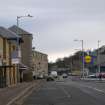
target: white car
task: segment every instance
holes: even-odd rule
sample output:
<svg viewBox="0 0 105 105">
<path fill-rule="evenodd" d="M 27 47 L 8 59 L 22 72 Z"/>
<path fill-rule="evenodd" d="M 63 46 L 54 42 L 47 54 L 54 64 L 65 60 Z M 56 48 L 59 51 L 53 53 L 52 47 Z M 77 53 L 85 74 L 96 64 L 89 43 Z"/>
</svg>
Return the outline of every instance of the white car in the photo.
<svg viewBox="0 0 105 105">
<path fill-rule="evenodd" d="M 89 74 L 88 78 L 96 78 L 98 77 L 94 74 L 90 75 Z"/>
<path fill-rule="evenodd" d="M 57 78 L 58 74 L 57 76 L 57 71 L 51 71 L 50 75 L 54 77 L 55 78 Z"/>
<path fill-rule="evenodd" d="M 43 79 L 44 77 L 42 74 L 40 75 L 38 75 L 37 79 Z"/>
</svg>

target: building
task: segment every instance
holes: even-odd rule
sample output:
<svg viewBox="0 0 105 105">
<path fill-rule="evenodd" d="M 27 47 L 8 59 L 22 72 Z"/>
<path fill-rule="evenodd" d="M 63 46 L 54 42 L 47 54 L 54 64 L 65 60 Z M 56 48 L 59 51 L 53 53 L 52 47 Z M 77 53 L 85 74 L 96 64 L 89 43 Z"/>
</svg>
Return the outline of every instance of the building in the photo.
<svg viewBox="0 0 105 105">
<path fill-rule="evenodd" d="M 33 60 L 32 59 L 33 63 L 33 75 L 37 77 L 38 76 L 43 75 L 44 76 L 48 75 L 48 58 L 47 60 L 48 55 L 37 51 L 33 51 L 32 54 L 33 52 L 32 56 Z"/>
<path fill-rule="evenodd" d="M 95 73 L 99 72 L 99 68 L 98 68 L 100 64 L 100 72 L 105 72 L 105 46 L 104 46 L 100 47 L 100 48 L 95 50 L 91 52 L 90 51 L 90 56 L 91 56 L 93 60 L 92 64 L 88 65 L 88 67 L 91 73 Z"/>
<path fill-rule="evenodd" d="M 17 29 L 18 31 L 18 35 L 22 37 L 23 43 L 21 45 L 21 64 L 25 66 L 27 68 L 29 69 L 27 70 L 32 70 L 32 38 L 33 40 L 32 34 L 26 31 L 21 28 L 18 27 L 14 25 L 15 26 L 10 27 L 9 30 L 14 31 L 12 32 L 17 33 Z"/>
<path fill-rule="evenodd" d="M 15 85 L 20 81 L 19 78 L 20 80 L 20 75 L 18 70 L 17 68 L 17 64 L 12 61 L 14 59 L 12 55 L 14 52 L 18 52 L 17 49 L 18 45 L 17 47 L 17 39 L 19 39 L 19 45 L 20 43 L 21 37 L 18 36 L 13 32 L 3 27 L 0 27 L 0 87 L 5 87 Z"/>
<path fill-rule="evenodd" d="M 81 75 L 82 65 L 82 53 L 83 52 L 79 51 L 77 52 L 72 56 L 70 58 L 70 65 L 71 73 L 75 75 Z"/>
</svg>

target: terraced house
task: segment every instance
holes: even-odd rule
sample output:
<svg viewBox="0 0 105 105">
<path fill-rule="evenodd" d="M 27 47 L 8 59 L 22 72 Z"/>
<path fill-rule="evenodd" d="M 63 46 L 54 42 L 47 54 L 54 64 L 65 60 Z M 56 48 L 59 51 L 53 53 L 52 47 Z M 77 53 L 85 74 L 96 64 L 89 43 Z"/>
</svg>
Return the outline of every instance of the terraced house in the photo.
<svg viewBox="0 0 105 105">
<path fill-rule="evenodd" d="M 33 76 L 37 77 L 44 76 L 48 75 L 48 58 L 47 57 L 48 55 L 40 52 L 38 51 L 33 51 L 33 56 L 32 54 L 33 62 Z"/>
<path fill-rule="evenodd" d="M 0 87 L 4 87 L 9 86 L 7 87 L 14 85 L 18 84 L 16 83 L 20 81 L 20 74 L 17 68 L 17 64 L 16 64 L 11 60 L 13 60 L 12 56 L 14 52 L 18 52 L 17 49 L 18 45 L 17 47 L 17 39 L 19 39 L 19 45 L 20 43 L 21 37 L 17 36 L 14 32 L 12 32 L 9 30 L 3 27 L 0 27 Z"/>
<path fill-rule="evenodd" d="M 31 81 L 32 79 L 32 43 L 33 35 L 29 32 L 28 32 L 25 30 L 21 28 L 16 26 L 17 25 L 14 25 L 8 29 L 15 33 L 17 33 L 17 29 L 18 31 L 18 35 L 21 36 L 21 37 L 23 41 L 23 43 L 21 45 L 21 61 L 19 69 L 21 69 L 22 72 L 23 70 L 23 74 L 22 81 Z"/>
<path fill-rule="evenodd" d="M 16 26 L 17 25 L 14 25 L 8 29 L 15 33 L 17 33 L 17 29 L 18 31 L 18 35 L 22 37 L 23 41 L 23 43 L 21 45 L 21 55 L 22 53 L 21 63 L 27 67 L 29 69 L 27 70 L 32 70 L 32 41 L 33 37 L 32 34 L 26 31 L 21 28 Z"/>
</svg>

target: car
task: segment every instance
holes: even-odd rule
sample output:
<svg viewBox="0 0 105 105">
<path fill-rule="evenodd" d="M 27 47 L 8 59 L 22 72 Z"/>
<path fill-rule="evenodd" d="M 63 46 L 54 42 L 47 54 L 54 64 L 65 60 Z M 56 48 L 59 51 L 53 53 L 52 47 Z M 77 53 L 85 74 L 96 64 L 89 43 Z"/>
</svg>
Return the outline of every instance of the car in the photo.
<svg viewBox="0 0 105 105">
<path fill-rule="evenodd" d="M 40 75 L 39 76 L 38 74 L 37 79 L 43 79 L 44 77 L 42 74 Z"/>
<path fill-rule="evenodd" d="M 67 78 L 69 76 L 65 73 L 63 74 L 62 75 L 63 78 Z"/>
<path fill-rule="evenodd" d="M 50 75 L 45 79 L 48 81 L 54 81 L 55 80 L 53 76 L 51 75 Z"/>
<path fill-rule="evenodd" d="M 105 78 L 105 73 L 102 73 L 102 78 Z"/>
<path fill-rule="evenodd" d="M 96 78 L 98 77 L 94 74 L 92 74 L 87 77 L 89 78 Z"/>
<path fill-rule="evenodd" d="M 57 75 L 57 71 L 51 71 L 50 75 L 55 78 L 57 78 L 58 74 Z"/>
<path fill-rule="evenodd" d="M 105 78 L 105 72 L 100 72 L 102 73 L 98 73 L 97 76 L 99 79 L 101 75 L 101 78 Z"/>
</svg>

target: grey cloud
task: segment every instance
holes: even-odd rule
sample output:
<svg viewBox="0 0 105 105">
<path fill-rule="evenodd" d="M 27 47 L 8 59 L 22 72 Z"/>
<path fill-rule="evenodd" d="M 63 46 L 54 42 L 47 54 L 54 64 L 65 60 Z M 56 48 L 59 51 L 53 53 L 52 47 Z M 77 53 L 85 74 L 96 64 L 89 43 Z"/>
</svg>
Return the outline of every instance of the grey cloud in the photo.
<svg viewBox="0 0 105 105">
<path fill-rule="evenodd" d="M 76 43 L 72 41 L 76 38 L 83 39 L 84 39 L 85 43 L 84 45 L 86 48 L 93 47 L 97 47 L 97 41 L 98 39 L 102 39 L 104 43 L 105 36 L 104 38 L 105 30 L 105 0 L 2 0 L 0 4 L 0 24 L 4 26 L 9 27 L 9 25 L 16 24 L 16 16 L 24 15 L 29 13 L 35 17 L 31 19 L 21 19 L 20 22 L 20 26 L 24 28 L 29 31 L 33 32 L 34 36 L 33 46 L 36 46 L 37 49 L 45 52 L 49 54 L 49 56 L 53 54 L 50 52 L 54 52 L 54 54 L 60 54 L 66 51 L 70 56 L 70 53 L 71 49 L 80 48 L 81 48 L 81 43 Z M 36 34 L 37 32 L 41 33 L 37 36 Z"/>
</svg>

